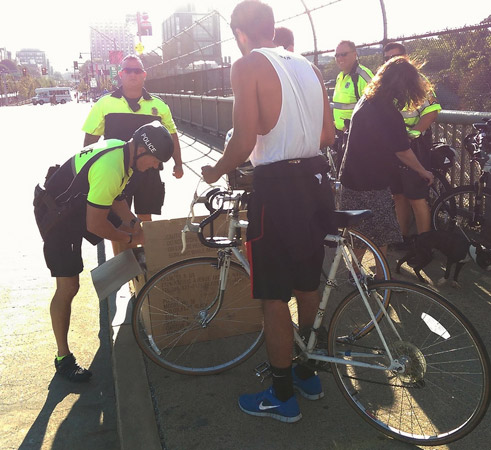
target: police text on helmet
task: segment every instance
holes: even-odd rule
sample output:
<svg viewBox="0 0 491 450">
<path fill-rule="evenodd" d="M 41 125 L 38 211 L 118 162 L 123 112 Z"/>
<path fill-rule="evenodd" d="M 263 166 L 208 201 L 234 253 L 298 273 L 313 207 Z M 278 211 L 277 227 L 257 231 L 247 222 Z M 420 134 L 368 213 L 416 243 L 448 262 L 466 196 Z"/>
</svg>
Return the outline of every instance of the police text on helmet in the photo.
<svg viewBox="0 0 491 450">
<path fill-rule="evenodd" d="M 143 133 L 142 135 L 142 139 L 145 144 L 150 151 L 150 152 L 155 153 L 157 150 L 153 144 L 150 141 L 146 133 Z"/>
</svg>

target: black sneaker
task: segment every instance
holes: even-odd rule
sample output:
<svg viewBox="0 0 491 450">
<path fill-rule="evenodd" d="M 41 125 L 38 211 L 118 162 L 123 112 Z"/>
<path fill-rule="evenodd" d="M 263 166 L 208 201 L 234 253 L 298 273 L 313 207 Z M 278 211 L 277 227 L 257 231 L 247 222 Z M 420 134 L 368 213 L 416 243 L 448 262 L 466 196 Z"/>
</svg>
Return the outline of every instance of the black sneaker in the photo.
<svg viewBox="0 0 491 450">
<path fill-rule="evenodd" d="M 83 382 L 88 381 L 91 376 L 92 376 L 92 372 L 84 368 L 77 364 L 76 360 L 72 353 L 68 354 L 70 355 L 65 356 L 62 360 L 58 361 L 56 357 L 54 362 L 57 373 L 70 381 L 75 382 Z"/>
</svg>

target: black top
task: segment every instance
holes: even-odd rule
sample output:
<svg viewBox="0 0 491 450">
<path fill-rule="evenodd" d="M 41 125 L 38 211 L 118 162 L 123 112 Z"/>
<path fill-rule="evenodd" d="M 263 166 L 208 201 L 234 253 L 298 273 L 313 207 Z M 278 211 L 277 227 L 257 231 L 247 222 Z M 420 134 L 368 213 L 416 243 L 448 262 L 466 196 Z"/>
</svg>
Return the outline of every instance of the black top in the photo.
<svg viewBox="0 0 491 450">
<path fill-rule="evenodd" d="M 392 103 L 379 100 L 368 100 L 363 96 L 355 107 L 351 122 L 346 151 L 342 162 L 340 179 L 343 186 L 355 190 L 380 190 L 388 187 L 396 171 L 399 160 L 395 153 L 407 150 L 411 147 L 402 115 Z"/>
</svg>

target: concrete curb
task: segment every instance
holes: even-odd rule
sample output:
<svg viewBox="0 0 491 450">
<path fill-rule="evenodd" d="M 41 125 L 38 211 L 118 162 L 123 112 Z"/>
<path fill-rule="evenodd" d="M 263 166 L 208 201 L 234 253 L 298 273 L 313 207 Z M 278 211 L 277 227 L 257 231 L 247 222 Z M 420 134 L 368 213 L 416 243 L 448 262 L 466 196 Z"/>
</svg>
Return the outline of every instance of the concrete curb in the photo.
<svg viewBox="0 0 491 450">
<path fill-rule="evenodd" d="M 156 417 L 148 383 L 148 378 L 143 355 L 134 338 L 131 325 L 131 312 L 132 306 L 131 297 L 127 284 L 114 295 L 109 298 L 109 317 L 112 330 L 112 362 L 115 391 L 118 429 L 122 450 L 133 450 L 141 448 L 147 450 L 162 450 Z"/>
</svg>

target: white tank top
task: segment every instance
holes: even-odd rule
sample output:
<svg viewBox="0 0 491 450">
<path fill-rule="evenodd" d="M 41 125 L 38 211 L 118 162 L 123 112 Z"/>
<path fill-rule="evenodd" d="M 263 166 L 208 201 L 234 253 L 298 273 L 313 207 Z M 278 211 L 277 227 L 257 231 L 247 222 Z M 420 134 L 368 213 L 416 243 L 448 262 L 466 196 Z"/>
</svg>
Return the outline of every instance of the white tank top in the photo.
<svg viewBox="0 0 491 450">
<path fill-rule="evenodd" d="M 282 91 L 282 104 L 277 124 L 265 135 L 258 135 L 256 144 L 250 156 L 251 162 L 254 166 L 268 164 L 281 160 L 313 157 L 319 154 L 320 142 L 323 120 L 323 96 L 321 84 L 309 61 L 302 56 L 288 51 L 279 46 L 275 48 L 262 48 L 252 50 L 265 56 L 271 63 L 279 77 Z"/>
</svg>

